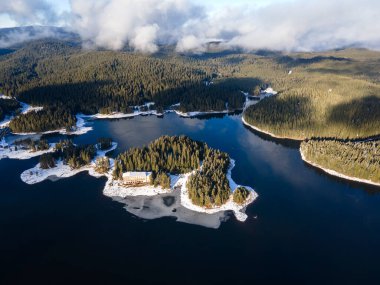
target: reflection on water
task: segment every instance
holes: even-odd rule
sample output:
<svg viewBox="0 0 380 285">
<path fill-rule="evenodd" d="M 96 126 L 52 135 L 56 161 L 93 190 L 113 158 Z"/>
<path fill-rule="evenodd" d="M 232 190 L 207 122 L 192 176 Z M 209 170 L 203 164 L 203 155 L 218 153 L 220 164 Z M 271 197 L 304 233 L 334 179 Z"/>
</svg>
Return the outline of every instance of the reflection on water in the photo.
<svg viewBox="0 0 380 285">
<path fill-rule="evenodd" d="M 229 216 L 227 212 L 221 212 L 214 214 L 207 214 L 195 212 L 183 207 L 180 203 L 180 190 L 176 189 L 171 193 L 158 196 L 149 197 L 143 196 L 122 198 L 116 197 L 113 198 L 114 200 L 125 204 L 125 209 L 129 212 L 140 218 L 150 220 L 165 217 L 174 217 L 179 222 L 193 224 L 215 229 L 219 228 L 222 222 L 227 220 Z"/>
</svg>

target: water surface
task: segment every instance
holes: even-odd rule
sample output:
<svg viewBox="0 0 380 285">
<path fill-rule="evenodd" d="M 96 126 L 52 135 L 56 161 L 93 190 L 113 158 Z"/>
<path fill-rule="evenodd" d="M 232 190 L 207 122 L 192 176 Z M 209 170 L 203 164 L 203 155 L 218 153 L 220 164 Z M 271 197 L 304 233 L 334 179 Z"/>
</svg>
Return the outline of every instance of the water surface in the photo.
<svg viewBox="0 0 380 285">
<path fill-rule="evenodd" d="M 102 195 L 105 178 L 98 179 L 82 173 L 74 177 L 53 182 L 49 181 L 34 185 L 25 185 L 19 178 L 21 171 L 33 167 L 39 158 L 23 161 L 5 159 L 0 161 L 0 284 L 18 284 L 35 281 L 52 284 L 79 283 L 156 284 L 160 283 L 187 284 L 263 283 L 300 284 L 380 284 L 378 268 L 380 225 L 380 201 L 379 188 L 350 182 L 329 176 L 307 165 L 301 160 L 297 143 L 273 140 L 253 132 L 242 125 L 240 115 L 201 119 L 184 119 L 170 113 L 161 119 L 153 116 L 119 120 L 92 122 L 94 131 L 73 138 L 76 143 L 94 143 L 99 136 L 111 137 L 120 144 L 114 155 L 132 146 L 141 146 L 162 135 L 179 135 L 184 134 L 227 152 L 237 161 L 231 177 L 239 184 L 252 186 L 260 196 L 247 210 L 249 217 L 245 223 L 239 222 L 232 216 L 217 229 L 176 222 L 176 218 L 142 219 L 126 211 L 125 204 L 134 205 L 131 201 L 117 202 Z M 55 141 L 62 137 L 52 135 L 48 140 Z"/>
</svg>

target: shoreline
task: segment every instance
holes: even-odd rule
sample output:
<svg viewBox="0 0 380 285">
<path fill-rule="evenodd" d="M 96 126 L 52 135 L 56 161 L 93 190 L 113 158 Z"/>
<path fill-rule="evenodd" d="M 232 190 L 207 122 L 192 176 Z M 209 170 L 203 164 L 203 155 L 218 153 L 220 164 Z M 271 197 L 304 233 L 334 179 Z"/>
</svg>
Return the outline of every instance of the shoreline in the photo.
<svg viewBox="0 0 380 285">
<path fill-rule="evenodd" d="M 26 114 L 34 111 L 35 112 L 41 111 L 44 108 L 42 107 L 36 106 L 32 106 L 22 102 L 15 100 L 20 103 L 21 106 L 20 109 L 18 109 L 20 113 L 18 114 Z M 3 128 L 8 127 L 11 121 L 19 115 L 10 115 L 12 116 L 7 116 L 1 121 L 0 122 L 0 128 Z M 2 95 L 4 96 L 0 98 L 7 99 L 14 99 L 14 98 Z"/>
<path fill-rule="evenodd" d="M 203 112 L 199 111 L 185 112 L 186 113 L 176 110 L 171 110 L 169 111 L 174 112 L 179 116 L 185 118 L 195 118 L 201 116 L 213 115 L 224 114 L 229 114 L 233 113 L 237 111 L 242 111 L 242 109 L 238 109 L 236 110 L 231 110 L 213 111 L 207 111 Z"/>
<path fill-rule="evenodd" d="M 278 136 L 268 131 L 265 131 L 255 126 L 248 123 L 244 118 L 244 114 L 243 113 L 242 120 L 243 124 L 248 127 L 251 128 L 256 131 L 270 136 L 277 139 L 283 139 L 297 141 L 301 142 L 302 141 L 306 139 L 307 138 L 301 139 L 292 138 L 290 137 Z"/>
<path fill-rule="evenodd" d="M 75 130 L 71 131 L 67 131 L 67 130 L 63 128 L 49 131 L 41 132 L 28 132 L 22 133 L 12 132 L 12 134 L 20 136 L 37 135 L 41 135 L 58 133 L 62 135 L 82 135 L 87 133 L 93 130 L 93 129 L 94 128 L 85 126 L 87 122 L 83 119 L 87 116 L 81 114 L 77 114 L 76 117 L 77 120 Z"/>
<path fill-rule="evenodd" d="M 235 216 L 238 221 L 243 222 L 249 217 L 245 212 L 247 206 L 253 202 L 258 198 L 258 194 L 250 187 L 236 184 L 231 176 L 232 170 L 235 166 L 235 162 L 232 158 L 227 174 L 227 178 L 231 189 L 231 193 L 228 201 L 224 204 L 220 206 L 211 208 L 207 208 L 198 206 L 192 203 L 188 195 L 187 185 L 187 181 L 193 172 L 186 174 L 183 180 L 181 187 L 181 205 L 190 210 L 194 211 L 208 214 L 212 214 L 223 211 L 233 211 Z M 238 204 L 233 201 L 233 194 L 236 189 L 241 186 L 247 188 L 250 192 L 249 196 L 243 204 Z"/>
<path fill-rule="evenodd" d="M 347 180 L 356 182 L 363 183 L 380 187 L 380 183 L 374 182 L 370 180 L 363 179 L 356 177 L 349 176 L 331 169 L 325 168 L 322 166 L 318 164 L 308 160 L 305 158 L 304 154 L 300 148 L 300 152 L 302 160 L 306 163 L 325 172 L 326 173 L 331 175 L 337 177 Z"/>
<path fill-rule="evenodd" d="M 106 175 L 97 173 L 95 170 L 95 162 L 98 157 L 104 157 L 107 153 L 112 151 L 117 148 L 117 143 L 113 142 L 112 147 L 108 149 L 103 151 L 101 150 L 97 150 L 97 155 L 93 159 L 89 165 L 86 165 L 78 169 L 72 169 L 67 165 L 64 164 L 62 160 L 57 161 L 56 167 L 47 169 L 41 169 L 39 163 L 32 168 L 23 171 L 20 175 L 21 180 L 25 183 L 30 185 L 39 183 L 45 181 L 51 177 L 62 178 L 68 178 L 74 176 L 79 173 L 83 172 L 88 171 L 89 175 L 99 178 Z"/>
<path fill-rule="evenodd" d="M 50 143 L 48 149 L 44 150 L 31 151 L 30 149 L 24 149 L 19 147 L 16 151 L 15 149 L 16 145 L 10 145 L 6 143 L 4 137 L 0 142 L 0 160 L 8 158 L 8 159 L 25 160 L 40 156 L 47 153 L 51 153 L 54 152 L 55 143 Z M 13 151 L 12 149 L 13 146 Z"/>
<path fill-rule="evenodd" d="M 188 196 L 188 191 L 186 185 L 189 178 L 194 172 L 194 171 L 185 174 L 175 175 L 171 175 L 171 182 L 170 189 L 163 189 L 160 187 L 147 186 L 126 188 L 114 181 L 111 174 L 106 174 L 108 180 L 103 190 L 104 195 L 111 198 L 121 198 L 141 196 L 155 196 L 163 194 L 171 194 L 176 188 L 180 188 L 180 204 L 191 211 L 208 214 L 214 214 L 220 212 L 233 211 L 235 216 L 238 221 L 244 222 L 249 217 L 245 213 L 246 207 L 257 199 L 258 195 L 250 186 L 243 186 L 250 191 L 250 195 L 242 205 L 233 202 L 233 192 L 242 185 L 239 185 L 234 182 L 231 176 L 231 172 L 235 165 L 235 161 L 231 158 L 231 163 L 227 173 L 227 178 L 229 181 L 231 192 L 229 200 L 224 204 L 218 207 L 208 208 L 194 205 Z"/>
</svg>

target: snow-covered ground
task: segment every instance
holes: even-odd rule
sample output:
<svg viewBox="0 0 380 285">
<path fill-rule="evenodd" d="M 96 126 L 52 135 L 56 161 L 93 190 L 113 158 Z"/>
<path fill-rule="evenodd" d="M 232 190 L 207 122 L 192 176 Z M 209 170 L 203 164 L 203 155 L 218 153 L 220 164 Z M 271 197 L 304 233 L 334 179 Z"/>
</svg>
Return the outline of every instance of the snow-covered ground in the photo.
<svg viewBox="0 0 380 285">
<path fill-rule="evenodd" d="M 13 97 L 4 95 L 5 94 L 0 94 L 0 99 L 13 99 Z"/>
<path fill-rule="evenodd" d="M 84 171 L 88 171 L 90 175 L 97 177 L 104 176 L 95 171 L 95 163 L 97 158 L 105 156 L 105 154 L 117 148 L 117 143 L 112 143 L 112 147 L 109 149 L 104 151 L 98 150 L 97 154 L 90 164 L 86 166 L 82 167 L 78 169 L 72 169 L 61 160 L 56 163 L 56 167 L 48 169 L 41 169 L 39 163 L 34 167 L 23 172 L 20 176 L 22 181 L 28 184 L 34 184 L 42 182 L 50 177 L 61 178 L 66 178 L 71 177 L 79 173 Z"/>
<path fill-rule="evenodd" d="M 216 111 L 198 112 L 200 111 L 192 112 L 186 112 L 186 113 L 176 110 L 174 110 L 175 113 L 180 116 L 186 118 L 191 118 L 199 116 L 207 115 L 218 114 L 226 114 L 234 112 L 230 110 Z"/>
<path fill-rule="evenodd" d="M 150 110 L 151 107 L 155 105 L 155 103 L 153 102 L 148 102 L 143 105 L 139 106 L 134 106 L 132 107 L 135 111 L 131 113 L 128 113 L 114 112 L 110 114 L 100 114 L 100 113 L 93 115 L 79 115 L 83 118 L 92 119 L 115 119 L 130 118 L 142 115 L 143 116 L 152 115 L 161 116 L 164 114 L 160 113 L 159 113 L 155 110 Z M 149 110 L 147 111 L 141 111 L 142 108 L 146 108 Z"/>
<path fill-rule="evenodd" d="M 130 118 L 142 115 L 155 115 L 159 116 L 163 114 L 159 113 L 158 114 L 156 110 L 153 110 L 149 111 L 135 111 L 132 113 L 124 113 L 116 112 L 109 114 L 99 114 L 83 116 L 84 118 L 97 119 L 115 119 Z"/>
<path fill-rule="evenodd" d="M 21 102 L 19 102 L 21 106 L 20 112 L 21 114 L 25 114 L 35 111 L 33 112 L 37 112 L 43 109 L 43 107 L 33 106 L 31 106 L 25 103 Z M 11 120 L 13 120 L 15 116 L 6 116 L 4 120 L 0 122 L 0 128 L 8 127 L 9 124 Z M 12 97 L 1 95 L 0 99 L 1 98 L 4 99 L 13 99 Z"/>
<path fill-rule="evenodd" d="M 77 114 L 76 117 L 77 121 L 76 125 L 75 130 L 69 132 L 64 128 L 50 131 L 42 132 L 17 133 L 13 133 L 16 135 L 20 135 L 24 136 L 27 135 L 42 134 L 59 133 L 64 135 L 68 134 L 73 135 L 81 135 L 86 133 L 92 130 L 92 127 L 87 127 L 84 118 L 88 117 L 81 114 Z M 21 106 L 20 113 L 21 114 L 26 114 L 32 112 L 37 112 L 41 111 L 44 107 L 35 106 L 31 106 L 23 102 L 19 102 Z M 8 127 L 10 122 L 16 117 L 14 116 L 7 116 L 4 120 L 0 122 L 0 128 Z M 0 95 L 0 98 L 5 99 L 15 99 L 13 98 L 8 96 L 2 95 Z"/>
<path fill-rule="evenodd" d="M 278 92 L 273 90 L 273 88 L 269 87 L 265 90 L 261 91 L 260 96 L 265 97 L 271 97 L 269 96 L 277 95 L 278 93 Z"/>
<path fill-rule="evenodd" d="M 5 139 L 3 138 L 0 143 L 0 160 L 6 158 L 24 160 L 39 156 L 45 153 L 53 152 L 54 150 L 55 144 L 50 144 L 50 145 L 49 149 L 41 151 L 32 151 L 29 149 L 25 149 L 19 146 L 17 147 L 13 145 L 6 143 Z"/>
<path fill-rule="evenodd" d="M 149 109 L 149 108 L 155 104 L 151 102 L 152 103 L 147 103 L 141 106 L 134 106 L 135 111 L 131 113 L 126 113 L 116 112 L 109 114 L 104 114 L 86 115 L 88 116 L 80 115 L 84 118 L 93 119 L 113 119 L 130 118 L 142 115 L 143 116 L 152 115 L 161 116 L 167 113 L 175 112 L 178 115 L 185 118 L 191 118 L 204 115 L 213 114 L 227 114 L 232 112 L 231 110 L 215 111 L 199 112 L 201 111 L 189 112 L 182 112 L 174 108 L 180 107 L 180 103 L 174 104 L 167 110 L 162 113 L 158 113 L 156 110 L 140 111 L 141 107 L 145 107 Z"/>
</svg>

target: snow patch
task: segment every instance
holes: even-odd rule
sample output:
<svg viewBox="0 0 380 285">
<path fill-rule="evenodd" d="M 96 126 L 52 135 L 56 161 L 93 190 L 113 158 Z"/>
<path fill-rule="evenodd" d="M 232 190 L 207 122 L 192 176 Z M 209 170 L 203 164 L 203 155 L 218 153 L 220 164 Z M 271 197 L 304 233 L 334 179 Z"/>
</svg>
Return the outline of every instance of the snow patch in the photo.
<svg viewBox="0 0 380 285">
<path fill-rule="evenodd" d="M 112 143 L 112 148 L 103 151 L 101 150 L 97 150 L 97 154 L 89 165 L 77 169 L 73 169 L 66 164 L 64 164 L 62 160 L 57 161 L 56 167 L 48 169 L 41 169 L 39 163 L 34 167 L 23 172 L 20 176 L 22 181 L 28 184 L 34 184 L 42 182 L 50 177 L 61 178 L 66 178 L 74 176 L 81 172 L 88 171 L 91 176 L 98 177 L 105 176 L 96 172 L 95 169 L 96 164 L 95 164 L 97 157 L 104 157 L 106 153 L 116 149 L 117 147 L 117 143 Z"/>
<path fill-rule="evenodd" d="M 40 151 L 33 151 L 29 149 L 24 148 L 20 146 L 16 147 L 15 145 L 10 145 L 6 142 L 4 137 L 0 143 L 0 160 L 5 158 L 22 160 L 26 160 L 35 157 L 39 156 L 46 153 L 50 153 L 54 151 L 55 144 L 49 144 L 49 149 Z"/>
<path fill-rule="evenodd" d="M 22 114 L 26 114 L 32 112 L 37 112 L 43 109 L 43 107 L 33 106 L 31 106 L 25 103 L 18 101 L 19 102 L 21 106 L 20 113 Z M 14 116 L 7 116 L 4 120 L 0 122 L 0 128 L 8 127 L 10 122 L 16 117 Z M 15 99 L 11 97 L 9 97 L 11 96 L 0 95 L 0 98 L 3 99 Z"/>
</svg>

